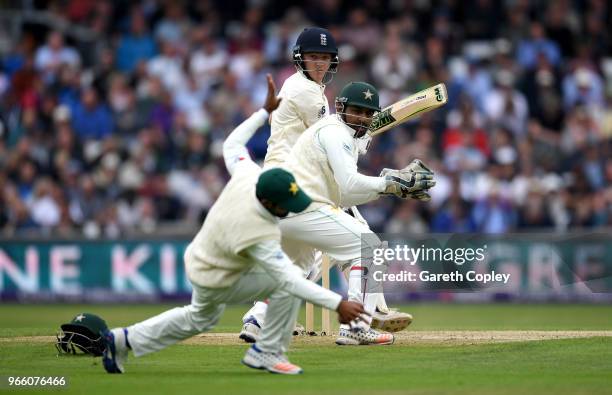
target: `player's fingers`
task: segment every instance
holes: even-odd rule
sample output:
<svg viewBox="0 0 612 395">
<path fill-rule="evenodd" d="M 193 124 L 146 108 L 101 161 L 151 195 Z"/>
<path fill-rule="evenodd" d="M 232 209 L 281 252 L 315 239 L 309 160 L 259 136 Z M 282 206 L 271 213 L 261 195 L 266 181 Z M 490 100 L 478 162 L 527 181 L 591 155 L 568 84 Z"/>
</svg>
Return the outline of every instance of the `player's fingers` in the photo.
<svg viewBox="0 0 612 395">
<path fill-rule="evenodd" d="M 428 172 L 433 173 L 421 160 L 417 159 L 416 159 L 412 162 L 415 162 L 416 165 L 424 170 L 424 171 Z"/>
<path fill-rule="evenodd" d="M 416 174 L 424 174 L 433 176 L 434 174 L 433 172 L 419 169 L 412 171 Z"/>
<path fill-rule="evenodd" d="M 365 312 L 361 314 L 354 320 L 359 321 L 361 321 L 366 323 L 370 323 L 371 319 L 371 315 L 369 313 Z"/>
<path fill-rule="evenodd" d="M 275 95 L 276 89 L 276 87 L 273 79 L 271 75 L 269 73 L 266 75 L 268 87 L 268 93 L 272 95 Z"/>
<path fill-rule="evenodd" d="M 358 302 L 351 302 L 353 301 L 349 302 L 351 307 L 352 307 L 352 310 L 357 313 L 361 313 L 365 312 L 364 308 L 362 304 Z"/>
<path fill-rule="evenodd" d="M 415 175 L 415 179 L 416 181 L 429 180 L 433 180 L 433 174 L 425 173 L 416 173 Z"/>
<path fill-rule="evenodd" d="M 383 168 L 380 173 L 379 176 L 382 177 L 386 176 L 386 175 L 392 171 L 393 171 L 393 169 L 387 168 Z"/>
<path fill-rule="evenodd" d="M 410 195 L 411 198 L 421 201 L 429 201 L 431 200 L 431 196 L 427 193 L 422 191 L 420 191 Z"/>
<path fill-rule="evenodd" d="M 434 180 L 422 180 L 417 183 L 418 187 L 418 189 L 429 189 L 437 184 L 436 183 Z"/>
</svg>

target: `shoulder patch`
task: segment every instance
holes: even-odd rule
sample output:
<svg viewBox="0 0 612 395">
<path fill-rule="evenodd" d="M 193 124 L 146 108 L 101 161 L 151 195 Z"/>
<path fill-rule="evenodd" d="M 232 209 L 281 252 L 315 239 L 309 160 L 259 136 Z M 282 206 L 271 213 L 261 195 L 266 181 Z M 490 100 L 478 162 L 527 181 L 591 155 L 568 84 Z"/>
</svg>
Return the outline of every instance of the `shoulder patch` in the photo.
<svg viewBox="0 0 612 395">
<path fill-rule="evenodd" d="M 346 142 L 344 143 L 343 144 L 343 148 L 348 152 L 352 154 L 352 150 L 350 146 Z"/>
</svg>

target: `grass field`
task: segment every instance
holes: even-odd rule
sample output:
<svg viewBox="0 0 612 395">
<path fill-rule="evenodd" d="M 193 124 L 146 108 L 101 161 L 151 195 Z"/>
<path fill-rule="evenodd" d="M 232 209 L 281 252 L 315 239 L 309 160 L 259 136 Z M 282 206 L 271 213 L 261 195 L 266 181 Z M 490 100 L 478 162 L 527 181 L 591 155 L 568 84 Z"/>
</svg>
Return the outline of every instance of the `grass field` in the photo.
<svg viewBox="0 0 612 395">
<path fill-rule="evenodd" d="M 191 394 L 308 394 L 312 393 L 385 394 L 415 393 L 504 394 L 610 394 L 612 388 L 612 306 L 570 305 L 467 305 L 423 304 L 401 307 L 416 317 L 408 332 L 392 346 L 338 347 L 333 344 L 334 337 L 296 339 L 289 355 L 291 360 L 304 368 L 305 374 L 298 377 L 283 377 L 249 369 L 238 363 L 247 347 L 227 335 L 209 335 L 139 359 L 131 358 L 125 375 L 106 375 L 98 358 L 57 356 L 51 338 L 60 324 L 80 312 L 92 312 L 100 315 L 112 326 L 127 325 L 165 310 L 169 305 L 84 306 L 80 305 L 10 305 L 0 305 L 0 375 L 67 376 L 70 387 L 57 391 L 69 394 Z M 236 306 L 228 309 L 215 331 L 221 333 L 238 332 L 244 307 Z M 549 334 L 553 331 L 554 340 L 521 340 Z M 565 339 L 567 334 L 590 337 Z M 0 392 L 15 392 L 5 386 L 0 386 Z M 580 331 L 607 331 L 587 333 Z"/>
</svg>

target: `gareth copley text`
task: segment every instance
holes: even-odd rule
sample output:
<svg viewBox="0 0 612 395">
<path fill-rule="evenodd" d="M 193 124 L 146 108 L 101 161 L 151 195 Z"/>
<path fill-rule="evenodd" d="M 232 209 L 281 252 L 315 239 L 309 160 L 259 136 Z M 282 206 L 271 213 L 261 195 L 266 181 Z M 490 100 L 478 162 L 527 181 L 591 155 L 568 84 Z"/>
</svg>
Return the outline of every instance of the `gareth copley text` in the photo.
<svg viewBox="0 0 612 395">
<path fill-rule="evenodd" d="M 385 273 L 378 271 L 374 271 L 373 276 L 373 280 L 381 282 L 442 282 L 475 282 L 484 284 L 493 283 L 498 283 L 502 282 L 506 285 L 510 279 L 510 274 L 504 273 L 500 273 L 493 271 L 485 273 L 479 273 L 475 271 L 470 271 L 463 273 L 456 271 L 448 273 L 434 273 L 427 271 L 422 271 L 418 273 L 403 271 L 399 273 Z"/>
</svg>

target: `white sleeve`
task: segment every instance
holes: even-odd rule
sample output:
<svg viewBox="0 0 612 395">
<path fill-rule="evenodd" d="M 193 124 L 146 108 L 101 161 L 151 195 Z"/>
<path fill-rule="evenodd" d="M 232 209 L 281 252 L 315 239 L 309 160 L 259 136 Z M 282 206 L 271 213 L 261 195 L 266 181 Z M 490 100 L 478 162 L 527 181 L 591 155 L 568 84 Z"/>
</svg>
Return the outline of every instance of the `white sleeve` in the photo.
<svg viewBox="0 0 612 395">
<path fill-rule="evenodd" d="M 318 134 L 321 146 L 326 152 L 329 164 L 334 174 L 334 177 L 340 188 L 341 194 L 341 203 L 343 207 L 355 206 L 369 202 L 378 198 L 380 193 L 385 191 L 386 185 L 384 177 L 374 177 L 368 176 L 358 173 L 356 159 L 352 153 L 352 147 L 353 141 L 345 139 L 345 136 L 337 130 L 320 130 Z"/>
<path fill-rule="evenodd" d="M 250 139 L 255 133 L 265 122 L 268 118 L 268 112 L 264 109 L 260 109 L 235 128 L 226 139 L 223 144 L 223 155 L 226 167 L 231 176 L 233 175 L 236 165 L 242 161 L 252 161 L 248 152 L 246 145 Z"/>
<path fill-rule="evenodd" d="M 309 302 L 335 311 L 342 299 L 341 296 L 310 281 L 303 277 L 302 271 L 296 266 L 291 261 L 282 250 L 279 242 L 274 240 L 267 240 L 248 247 L 245 252 L 275 280 L 279 283 L 281 287 L 293 295 Z"/>
</svg>

